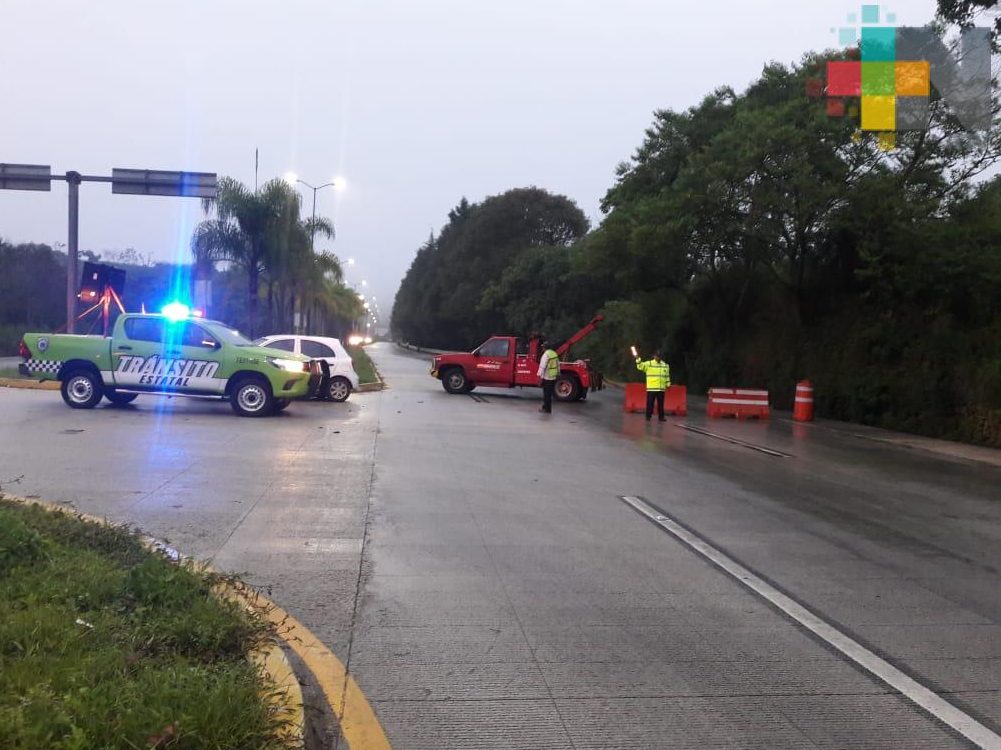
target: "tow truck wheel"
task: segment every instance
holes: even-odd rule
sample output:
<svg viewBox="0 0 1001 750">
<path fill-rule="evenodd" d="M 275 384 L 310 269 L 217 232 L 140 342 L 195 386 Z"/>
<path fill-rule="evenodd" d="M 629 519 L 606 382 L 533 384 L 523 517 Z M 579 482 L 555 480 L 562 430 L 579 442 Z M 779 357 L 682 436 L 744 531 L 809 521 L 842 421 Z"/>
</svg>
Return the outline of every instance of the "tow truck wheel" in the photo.
<svg viewBox="0 0 1001 750">
<path fill-rule="evenodd" d="M 107 389 L 104 394 L 105 398 L 113 405 L 120 406 L 129 404 L 136 399 L 138 394 L 132 393 L 123 393 L 115 391 L 111 389 Z"/>
<path fill-rule="evenodd" d="M 326 397 L 330 400 L 336 402 L 345 402 L 351 393 L 351 383 L 345 378 L 339 376 L 331 379 L 328 384 L 326 390 Z"/>
<path fill-rule="evenodd" d="M 445 390 L 451 394 L 461 394 L 467 392 L 469 384 L 466 376 L 462 369 L 458 368 L 452 368 L 442 375 L 442 383 Z"/>
<path fill-rule="evenodd" d="M 577 379 L 574 377 L 566 375 L 561 375 L 556 379 L 554 395 L 556 399 L 560 401 L 572 401 L 576 400 L 580 397 L 581 387 Z"/>
<path fill-rule="evenodd" d="M 95 407 L 102 397 L 103 393 L 103 387 L 99 378 L 96 373 L 86 370 L 77 370 L 68 374 L 63 380 L 60 388 L 62 397 L 65 403 L 72 408 L 87 409 Z"/>
<path fill-rule="evenodd" d="M 240 416 L 253 417 L 262 417 L 274 413 L 275 401 L 270 385 L 263 377 L 248 376 L 242 378 L 235 383 L 231 391 L 230 400 L 234 412 Z"/>
</svg>

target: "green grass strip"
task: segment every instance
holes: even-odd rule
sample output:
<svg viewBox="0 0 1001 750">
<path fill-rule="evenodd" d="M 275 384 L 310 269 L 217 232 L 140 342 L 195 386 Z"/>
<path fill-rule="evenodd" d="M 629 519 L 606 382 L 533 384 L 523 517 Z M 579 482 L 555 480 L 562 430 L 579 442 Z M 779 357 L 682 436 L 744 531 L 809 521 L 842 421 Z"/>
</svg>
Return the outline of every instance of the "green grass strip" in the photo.
<svg viewBox="0 0 1001 750">
<path fill-rule="evenodd" d="M 278 734 L 280 726 L 262 691 L 262 678 L 246 656 L 270 635 L 267 626 L 237 604 L 215 598 L 211 589 L 223 579 L 175 562 L 144 547 L 137 534 L 0 498 L 0 747 L 10 750 L 134 750 L 138 748 L 270 750 L 283 747 Z"/>
<path fill-rule="evenodd" d="M 359 346 L 347 346 L 346 348 L 351 357 L 356 374 L 359 376 L 359 384 L 378 383 L 379 381 L 374 364 L 363 347 Z"/>
</svg>

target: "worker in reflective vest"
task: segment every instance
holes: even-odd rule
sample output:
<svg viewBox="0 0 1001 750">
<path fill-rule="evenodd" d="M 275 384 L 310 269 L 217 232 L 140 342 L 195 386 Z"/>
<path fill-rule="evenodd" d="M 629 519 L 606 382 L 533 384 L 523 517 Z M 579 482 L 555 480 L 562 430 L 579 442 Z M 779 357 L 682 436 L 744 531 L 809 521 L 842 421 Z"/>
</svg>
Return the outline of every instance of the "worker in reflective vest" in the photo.
<svg viewBox="0 0 1001 750">
<path fill-rule="evenodd" d="M 541 357 L 537 375 L 540 379 L 543 390 L 543 404 L 539 411 L 545 413 L 552 413 L 552 403 L 556 380 L 559 374 L 559 356 L 546 341 L 542 345 L 543 353 Z"/>
<path fill-rule="evenodd" d="M 668 364 L 662 360 L 660 351 L 656 351 L 650 360 L 644 361 L 636 355 L 636 368 L 646 374 L 646 389 L 647 393 L 646 410 L 646 420 L 651 421 L 654 403 L 656 402 L 658 411 L 658 419 L 665 422 L 664 407 L 665 392 L 670 385 L 670 369 Z"/>
</svg>

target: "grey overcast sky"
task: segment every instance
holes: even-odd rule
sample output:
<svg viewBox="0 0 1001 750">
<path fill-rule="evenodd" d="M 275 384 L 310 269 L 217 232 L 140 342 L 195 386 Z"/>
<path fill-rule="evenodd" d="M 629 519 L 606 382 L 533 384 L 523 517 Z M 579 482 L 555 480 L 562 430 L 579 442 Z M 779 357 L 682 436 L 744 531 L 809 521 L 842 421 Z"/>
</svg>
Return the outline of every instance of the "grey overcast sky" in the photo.
<svg viewBox="0 0 1001 750">
<path fill-rule="evenodd" d="M 768 61 L 794 62 L 809 50 L 838 46 L 835 29 L 860 8 L 857 0 L 795 0 L 688 2 L 669 0 L 369 0 L 0 0 L 0 162 L 51 164 L 54 170 L 108 175 L 113 167 L 212 171 L 254 184 L 254 150 L 259 147 L 261 181 L 292 171 L 315 185 L 341 175 L 345 189 L 318 193 L 317 212 L 334 218 L 338 237 L 330 248 L 343 259 L 355 258 L 348 281 L 367 281 L 387 319 L 394 293 L 419 246 L 463 195 L 474 201 L 513 187 L 536 185 L 571 197 L 597 224 L 599 200 L 613 181 L 615 165 L 631 156 L 657 108 L 686 109 L 719 84 L 744 88 Z M 92 184 L 81 188 L 81 248 L 102 252 L 133 247 L 158 259 L 187 261 L 191 229 L 203 216 L 195 199 L 112 196 L 107 185 Z M 0 237 L 10 241 L 64 242 L 66 238 L 66 183 L 55 183 L 52 193 L 0 191 Z M 934 15 L 934 0 L 897 0 L 886 5 L 901 25 L 923 25 Z"/>
</svg>

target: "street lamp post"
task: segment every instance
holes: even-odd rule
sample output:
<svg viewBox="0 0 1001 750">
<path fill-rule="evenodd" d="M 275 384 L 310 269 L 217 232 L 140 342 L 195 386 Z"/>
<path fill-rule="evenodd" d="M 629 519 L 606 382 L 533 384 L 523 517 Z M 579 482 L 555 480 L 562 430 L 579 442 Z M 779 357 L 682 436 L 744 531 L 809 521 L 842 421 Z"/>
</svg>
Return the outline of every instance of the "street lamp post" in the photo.
<svg viewBox="0 0 1001 750">
<path fill-rule="evenodd" d="M 312 219 L 310 229 L 310 248 L 311 252 L 315 252 L 315 229 L 316 207 L 316 196 L 318 191 L 327 187 L 337 187 L 337 182 L 333 181 L 317 186 L 315 186 L 299 178 L 292 172 L 286 174 L 284 179 L 290 184 L 294 186 L 296 183 L 300 183 L 313 191 L 312 212 Z M 299 331 L 299 321 L 300 313 L 294 310 L 293 317 L 293 327 L 298 334 Z"/>
<path fill-rule="evenodd" d="M 312 220 L 315 225 L 316 211 L 316 195 L 319 190 L 328 187 L 334 187 L 338 184 L 332 181 L 318 186 L 314 186 L 307 182 L 293 175 L 289 175 L 290 178 L 293 178 L 295 183 L 300 183 L 313 191 L 312 212 Z M 315 226 L 311 226 L 311 250 L 314 250 L 315 232 Z"/>
</svg>

